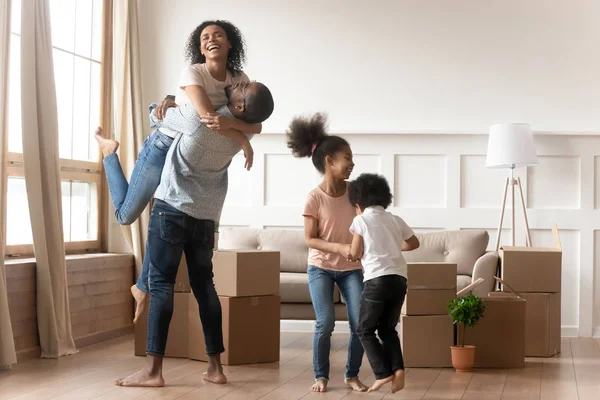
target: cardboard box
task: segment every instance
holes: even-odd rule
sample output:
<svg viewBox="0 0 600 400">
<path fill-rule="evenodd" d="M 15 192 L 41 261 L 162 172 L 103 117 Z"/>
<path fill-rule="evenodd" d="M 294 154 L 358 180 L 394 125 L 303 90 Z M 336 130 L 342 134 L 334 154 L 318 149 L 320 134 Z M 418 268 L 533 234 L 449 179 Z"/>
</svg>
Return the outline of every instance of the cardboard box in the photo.
<svg viewBox="0 0 600 400">
<path fill-rule="evenodd" d="M 225 351 L 221 356 L 221 360 L 224 365 L 235 365 L 274 362 L 279 361 L 280 351 L 280 296 L 272 295 L 270 296 L 246 297 L 219 297 L 222 306 L 223 324 L 223 334 Z M 189 359 L 207 361 L 203 332 L 198 310 L 198 306 L 195 299 L 190 299 L 189 316 Z"/>
<path fill-rule="evenodd" d="M 503 293 L 499 295 L 492 293 L 482 299 L 486 307 L 483 318 L 478 321 L 475 327 L 465 328 L 464 332 L 458 328 L 457 343 L 462 343 L 464 338 L 464 344 L 476 346 L 474 368 L 523 368 L 525 364 L 525 330 L 526 300 L 519 293 Z M 502 282 L 507 288 L 506 284 Z"/>
<path fill-rule="evenodd" d="M 422 262 L 418 263 L 408 263 L 407 268 L 407 287 L 409 290 L 438 289 L 456 289 L 457 265 L 453 263 L 431 263 Z"/>
<path fill-rule="evenodd" d="M 555 248 L 515 247 L 505 246 L 500 249 L 499 254 L 501 261 L 501 275 L 503 281 L 508 282 L 514 290 L 521 293 L 530 292 L 555 293 L 561 291 L 562 255 L 562 249 L 558 232 L 557 226 L 553 225 L 552 231 L 554 236 Z M 501 290 L 505 291 L 503 286 Z"/>
<path fill-rule="evenodd" d="M 419 290 L 409 289 L 407 292 L 404 304 L 402 310 L 402 314 L 409 315 L 448 315 L 447 306 L 449 301 L 456 297 L 456 293 L 455 289 L 443 289 Z"/>
<path fill-rule="evenodd" d="M 188 268 L 185 256 L 185 253 L 182 257 L 178 270 L 174 291 L 182 293 L 187 293 L 191 292 L 191 288 L 188 275 Z"/>
<path fill-rule="evenodd" d="M 437 368 L 444 367 L 452 367 L 450 347 L 454 344 L 454 327 L 451 319 L 449 315 L 429 316 L 414 316 L 402 315 L 400 333 L 404 362 L 406 367 L 433 367 Z"/>
<path fill-rule="evenodd" d="M 174 293 L 174 310 L 169 329 L 165 353 L 165 357 L 184 358 L 188 358 L 188 338 L 189 326 L 188 321 L 190 298 L 196 301 L 192 293 Z M 147 331 L 148 317 L 147 313 L 143 314 L 135 325 L 134 344 L 135 349 L 134 351 L 136 356 L 146 356 Z"/>
<path fill-rule="evenodd" d="M 559 353 L 561 344 L 561 293 L 522 293 L 522 296 L 527 300 L 526 307 L 525 338 L 525 356 L 532 357 L 550 357 Z"/>
<path fill-rule="evenodd" d="M 280 253 L 272 251 L 244 250 L 222 250 L 214 253 L 213 260 L 213 269 L 215 286 L 219 296 L 237 297 L 279 295 L 280 283 Z"/>
</svg>

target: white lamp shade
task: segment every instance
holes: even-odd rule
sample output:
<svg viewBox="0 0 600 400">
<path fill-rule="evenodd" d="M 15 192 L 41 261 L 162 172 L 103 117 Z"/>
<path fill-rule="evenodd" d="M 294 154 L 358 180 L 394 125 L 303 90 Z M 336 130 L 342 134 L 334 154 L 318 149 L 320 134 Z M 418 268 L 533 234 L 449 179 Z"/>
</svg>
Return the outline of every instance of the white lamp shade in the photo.
<svg viewBox="0 0 600 400">
<path fill-rule="evenodd" d="M 534 144 L 532 131 L 530 125 L 525 123 L 508 123 L 506 124 L 497 124 L 490 127 L 486 165 L 489 168 L 513 168 L 534 165 L 538 165 L 537 155 Z"/>
</svg>

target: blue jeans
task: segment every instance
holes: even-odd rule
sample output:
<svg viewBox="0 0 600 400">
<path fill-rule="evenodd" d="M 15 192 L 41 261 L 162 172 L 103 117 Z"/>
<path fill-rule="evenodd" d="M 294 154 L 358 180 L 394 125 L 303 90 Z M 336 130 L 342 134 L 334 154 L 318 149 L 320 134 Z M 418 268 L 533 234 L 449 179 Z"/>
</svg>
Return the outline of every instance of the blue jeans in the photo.
<svg viewBox="0 0 600 400">
<path fill-rule="evenodd" d="M 126 179 L 118 157 L 116 153 L 106 156 L 103 161 L 110 194 L 115 208 L 115 214 L 120 224 L 127 225 L 132 223 L 138 218 L 150 201 L 159 184 L 167 153 L 174 139 L 156 129 L 144 142 L 131 176 L 130 183 Z M 137 284 L 140 290 L 148 293 L 148 265 L 144 262 Z"/>
<path fill-rule="evenodd" d="M 316 316 L 316 324 L 313 345 L 313 367 L 316 380 L 329 379 L 331 337 L 335 323 L 335 315 L 333 297 L 335 283 L 337 285 L 346 303 L 349 323 L 351 333 L 348 346 L 348 355 L 345 374 L 345 379 L 357 378 L 362 361 L 364 351 L 357 333 L 357 327 L 359 319 L 360 299 L 363 288 L 363 270 L 341 271 L 330 271 L 309 264 L 308 271 L 309 290 Z"/>
<path fill-rule="evenodd" d="M 204 333 L 207 355 L 223 353 L 222 315 L 221 306 L 213 282 L 212 258 L 214 243 L 214 222 L 209 220 L 197 220 L 181 212 L 160 200 L 156 200 L 151 212 L 145 259 L 149 260 L 149 277 L 150 299 L 148 319 L 148 328 L 146 352 L 151 355 L 164 356 L 168 332 L 173 310 L 175 280 L 182 255 L 185 251 L 191 287 L 199 306 L 199 311 Z"/>
</svg>

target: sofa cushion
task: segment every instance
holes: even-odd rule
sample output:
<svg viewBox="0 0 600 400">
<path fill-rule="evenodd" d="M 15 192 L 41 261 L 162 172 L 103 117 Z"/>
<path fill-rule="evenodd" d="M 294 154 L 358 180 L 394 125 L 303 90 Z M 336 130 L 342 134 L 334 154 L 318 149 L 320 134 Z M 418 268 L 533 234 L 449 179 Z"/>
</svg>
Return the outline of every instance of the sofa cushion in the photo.
<svg viewBox="0 0 600 400">
<path fill-rule="evenodd" d="M 282 272 L 280 275 L 280 294 L 282 303 L 312 303 L 308 286 L 308 274 L 304 273 L 290 273 Z M 340 303 L 340 294 L 336 285 L 334 288 L 334 303 Z"/>
<path fill-rule="evenodd" d="M 269 251 L 280 251 L 280 272 L 286 272 L 307 273 L 308 248 L 304 239 L 304 232 L 300 230 L 270 230 L 221 228 L 219 238 L 219 249 L 233 249 L 242 250 L 255 249 Z"/>
<path fill-rule="evenodd" d="M 489 235 L 486 230 L 462 230 L 454 231 L 432 232 L 416 235 L 421 244 L 419 248 L 413 251 L 402 253 L 408 262 L 451 262 L 457 264 L 457 275 L 472 275 L 474 266 L 477 259 L 485 253 L 488 245 Z"/>
</svg>

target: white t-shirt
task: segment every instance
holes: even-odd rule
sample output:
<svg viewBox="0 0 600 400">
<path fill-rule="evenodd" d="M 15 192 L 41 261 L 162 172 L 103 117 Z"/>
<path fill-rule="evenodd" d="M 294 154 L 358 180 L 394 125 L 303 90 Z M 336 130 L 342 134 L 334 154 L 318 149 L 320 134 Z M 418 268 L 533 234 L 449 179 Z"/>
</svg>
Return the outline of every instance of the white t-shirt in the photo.
<svg viewBox="0 0 600 400">
<path fill-rule="evenodd" d="M 225 87 L 245 81 L 249 81 L 248 76 L 243 72 L 232 75 L 228 70 L 225 81 L 221 82 L 212 77 L 205 63 L 198 63 L 184 67 L 181 72 L 175 101 L 179 106 L 187 103 L 191 103 L 191 100 L 184 89 L 187 86 L 197 85 L 203 87 L 215 111 L 220 107 L 228 104 L 228 99 L 225 93 Z M 160 128 L 160 131 L 174 138 L 177 133 L 166 128 Z"/>
<path fill-rule="evenodd" d="M 403 219 L 388 212 L 382 206 L 373 206 L 365 209 L 362 215 L 356 215 L 350 228 L 351 233 L 356 233 L 363 237 L 364 251 L 361 262 L 364 269 L 364 281 L 387 275 L 398 275 L 406 277 L 407 273 L 407 265 L 401 251 L 402 243 L 414 235 L 413 230 L 407 225 Z"/>
</svg>

